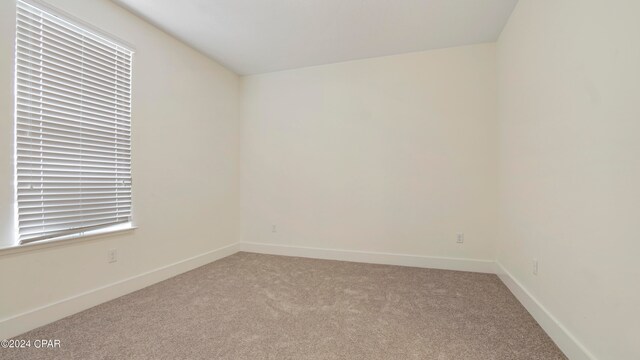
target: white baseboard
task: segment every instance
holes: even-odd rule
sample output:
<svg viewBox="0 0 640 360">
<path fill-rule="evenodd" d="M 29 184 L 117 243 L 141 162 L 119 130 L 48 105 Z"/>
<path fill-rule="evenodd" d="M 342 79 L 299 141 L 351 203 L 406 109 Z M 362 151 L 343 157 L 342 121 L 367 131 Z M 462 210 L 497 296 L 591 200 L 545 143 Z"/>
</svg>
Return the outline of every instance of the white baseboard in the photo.
<svg viewBox="0 0 640 360">
<path fill-rule="evenodd" d="M 0 320 L 0 339 L 10 338 L 84 310 L 172 277 L 238 252 L 238 244 L 236 243 L 156 269 L 110 284 L 34 309 L 24 313 Z"/>
<path fill-rule="evenodd" d="M 584 345 L 563 325 L 510 273 L 497 261 L 496 266 L 495 273 L 546 332 L 549 336 L 570 360 L 596 360 L 596 357 L 588 351 Z"/>
<path fill-rule="evenodd" d="M 485 273 L 494 273 L 494 261 L 488 260 L 422 256 L 375 252 L 368 252 L 347 250 L 329 249 L 258 243 L 248 242 L 240 242 L 239 247 L 240 251 L 268 254 L 345 261 L 381 264 L 418 267 L 461 271 L 465 271 Z"/>
</svg>

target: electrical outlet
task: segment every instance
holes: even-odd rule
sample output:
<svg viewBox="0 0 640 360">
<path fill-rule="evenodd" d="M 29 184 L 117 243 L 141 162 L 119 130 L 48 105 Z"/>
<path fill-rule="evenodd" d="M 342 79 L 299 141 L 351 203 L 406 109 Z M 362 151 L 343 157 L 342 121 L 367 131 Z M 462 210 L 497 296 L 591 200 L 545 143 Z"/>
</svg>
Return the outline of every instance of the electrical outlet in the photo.
<svg viewBox="0 0 640 360">
<path fill-rule="evenodd" d="M 456 242 L 459 244 L 463 244 L 464 242 L 464 234 L 462 233 L 458 233 L 460 234 L 457 234 Z"/>
<path fill-rule="evenodd" d="M 532 262 L 532 271 L 533 275 L 538 275 L 538 260 L 534 258 Z"/>
<path fill-rule="evenodd" d="M 118 261 L 117 254 L 117 250 L 115 249 L 113 249 L 108 251 L 108 263 L 114 263 Z"/>
<path fill-rule="evenodd" d="M 274 225 L 272 225 L 272 233 L 276 233 L 277 231 L 277 227 L 274 223 Z"/>
</svg>

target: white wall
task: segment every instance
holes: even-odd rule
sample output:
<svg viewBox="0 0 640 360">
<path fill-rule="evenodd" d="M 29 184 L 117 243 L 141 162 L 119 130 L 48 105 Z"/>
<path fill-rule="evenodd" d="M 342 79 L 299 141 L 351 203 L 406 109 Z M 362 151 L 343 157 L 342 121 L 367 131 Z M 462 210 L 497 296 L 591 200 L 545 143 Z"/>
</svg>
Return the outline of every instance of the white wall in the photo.
<svg viewBox="0 0 640 360">
<path fill-rule="evenodd" d="M 563 326 L 598 359 L 640 359 L 640 329 L 639 244 L 634 231 L 640 217 L 640 106 L 640 46 L 638 42 L 640 1 L 521 0 L 499 40 L 496 59 L 495 44 L 486 44 L 356 61 L 246 77 L 241 82 L 236 75 L 107 1 L 49 0 L 55 6 L 136 46 L 134 69 L 133 155 L 135 222 L 141 227 L 134 232 L 17 253 L 0 251 L 0 321 L 33 309 L 243 240 L 247 242 L 472 259 L 498 259 L 499 263 L 560 321 Z M 0 243 L 13 242 L 13 36 L 1 36 L 0 41 L 0 155 L 0 221 Z M 14 34 L 14 1 L 0 1 L 0 34 Z M 117 248 L 121 259 L 115 264 L 106 264 L 107 250 Z M 242 157 L 239 170 L 240 127 L 238 109 L 242 111 Z M 467 234 L 464 246 L 454 243 L 458 231 Z M 539 275 L 532 275 L 532 258 L 539 259 Z M 238 212 L 242 212 L 241 234 L 237 234 Z M 243 190 L 239 202 L 238 182 Z"/>
<path fill-rule="evenodd" d="M 116 36 L 135 46 L 133 78 L 133 144 L 134 218 L 139 228 L 133 232 L 16 254 L 0 251 L 0 326 L 3 319 L 188 258 L 237 242 L 238 215 L 239 103 L 239 79 L 236 75 L 108 1 L 49 0 L 50 4 L 69 14 Z M 0 4 L 0 133 L 0 240 L 5 243 L 13 242 L 13 110 L 15 7 L 14 1 L 2 0 Z M 107 250 L 118 249 L 119 261 L 114 264 L 107 264 Z M 6 335 L 12 329 L 3 329 Z"/>
<path fill-rule="evenodd" d="M 242 79 L 241 241 L 334 249 L 476 259 L 492 259 L 496 211 L 496 174 L 497 158 L 495 45 L 490 44 L 477 45 L 341 63 L 246 77 Z M 465 245 L 456 244 L 456 232 L 465 232 Z M 278 232 L 271 232 L 275 223 Z"/>
<path fill-rule="evenodd" d="M 497 260 L 519 281 L 598 359 L 625 360 L 640 359 L 640 278 L 638 229 L 640 214 L 640 35 L 640 2 L 633 0 L 602 1 L 598 0 L 520 0 L 498 43 L 500 143 L 500 198 L 501 226 Z M 539 276 L 532 275 L 532 258 L 539 258 Z"/>
</svg>

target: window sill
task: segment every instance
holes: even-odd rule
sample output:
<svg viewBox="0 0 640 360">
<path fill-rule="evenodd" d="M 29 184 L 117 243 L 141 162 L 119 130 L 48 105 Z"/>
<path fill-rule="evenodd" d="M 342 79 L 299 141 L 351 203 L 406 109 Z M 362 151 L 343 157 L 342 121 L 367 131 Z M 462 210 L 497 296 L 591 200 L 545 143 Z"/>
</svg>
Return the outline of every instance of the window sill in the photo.
<svg viewBox="0 0 640 360">
<path fill-rule="evenodd" d="M 106 228 L 85 233 L 81 235 L 77 234 L 68 235 L 30 243 L 19 245 L 21 244 L 15 244 L 0 248 L 0 256 L 18 253 L 38 250 L 51 247 L 78 243 L 79 242 L 101 238 L 123 233 L 130 232 L 138 228 L 130 223 L 127 226 L 119 225 L 112 227 Z"/>
</svg>

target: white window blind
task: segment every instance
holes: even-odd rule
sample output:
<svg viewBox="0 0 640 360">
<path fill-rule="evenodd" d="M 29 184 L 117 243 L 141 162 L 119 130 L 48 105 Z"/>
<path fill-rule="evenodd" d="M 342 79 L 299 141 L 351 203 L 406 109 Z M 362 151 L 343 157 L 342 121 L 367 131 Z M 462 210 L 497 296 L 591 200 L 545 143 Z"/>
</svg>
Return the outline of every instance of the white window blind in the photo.
<svg viewBox="0 0 640 360">
<path fill-rule="evenodd" d="M 66 235 L 78 234 L 131 221 L 131 80 L 132 52 L 127 48 L 28 2 L 17 1 L 16 83 L 16 156 L 18 235 L 21 244 Z"/>
</svg>

